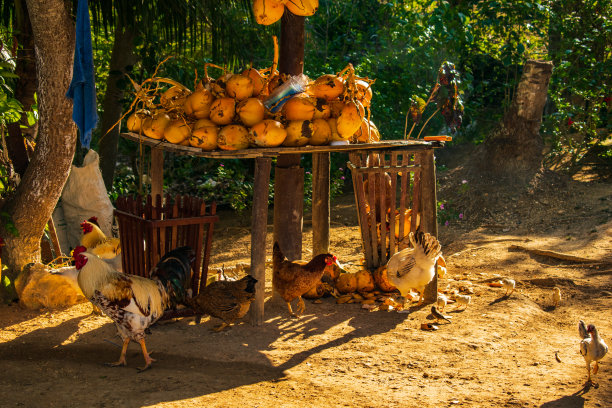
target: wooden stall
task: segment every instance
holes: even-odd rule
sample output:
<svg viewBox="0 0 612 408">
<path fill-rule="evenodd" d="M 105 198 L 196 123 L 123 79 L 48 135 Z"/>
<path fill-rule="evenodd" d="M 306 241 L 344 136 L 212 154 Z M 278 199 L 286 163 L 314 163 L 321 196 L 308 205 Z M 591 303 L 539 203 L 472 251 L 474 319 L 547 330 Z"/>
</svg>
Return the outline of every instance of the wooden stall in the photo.
<svg viewBox="0 0 612 408">
<path fill-rule="evenodd" d="M 256 298 L 251 307 L 251 323 L 257 325 L 262 324 L 264 312 L 265 251 L 270 173 L 274 156 L 279 163 L 283 155 L 293 155 L 312 154 L 319 157 L 319 161 L 313 160 L 315 166 L 321 167 L 313 179 L 313 249 L 319 252 L 327 252 L 329 247 L 329 154 L 336 152 L 355 154 L 359 152 L 376 151 L 380 154 L 402 154 L 406 157 L 410 156 L 417 157 L 416 163 L 410 164 L 420 169 L 420 198 L 422 218 L 421 228 L 425 231 L 437 235 L 434 148 L 443 146 L 443 142 L 436 141 L 408 140 L 382 141 L 377 143 L 318 146 L 263 148 L 254 148 L 235 151 L 204 151 L 198 148 L 179 145 L 139 136 L 133 133 L 122 133 L 123 138 L 151 147 L 152 154 L 162 158 L 162 160 L 152 161 L 151 175 L 153 191 L 161 191 L 163 185 L 163 152 L 215 159 L 255 159 L 255 173 L 251 233 L 251 273 L 261 284 L 261 290 L 256 290 Z M 426 301 L 433 301 L 438 283 L 435 279 L 426 291 Z M 290 200 L 303 200 L 303 191 Z M 274 211 L 274 222 L 276 226 L 279 211 Z M 297 239 L 301 243 L 301 227 Z M 275 187 L 280 185 L 277 177 Z M 301 218 L 296 221 L 301 225 Z M 315 205 L 320 209 L 315 211 Z"/>
</svg>

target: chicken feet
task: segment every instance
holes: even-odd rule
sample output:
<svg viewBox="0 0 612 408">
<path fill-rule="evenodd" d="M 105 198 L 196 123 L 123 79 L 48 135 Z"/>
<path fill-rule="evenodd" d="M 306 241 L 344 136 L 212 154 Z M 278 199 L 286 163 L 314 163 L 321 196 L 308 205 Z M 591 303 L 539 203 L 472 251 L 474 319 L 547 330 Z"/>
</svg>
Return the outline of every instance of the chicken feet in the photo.
<svg viewBox="0 0 612 408">
<path fill-rule="evenodd" d="M 117 362 L 111 363 L 106 363 L 106 365 L 110 367 L 125 366 L 127 365 L 126 358 L 126 354 L 128 346 L 130 340 L 131 339 L 128 338 L 124 339 L 122 349 L 119 360 Z"/>
<path fill-rule="evenodd" d="M 305 309 L 305 304 L 301 296 L 299 296 L 298 299 L 297 309 L 297 313 L 293 311 L 292 307 L 290 302 L 286 302 L 290 316 L 295 317 L 293 318 L 298 318 L 304 313 Z"/>
<path fill-rule="evenodd" d="M 213 328 L 212 331 L 216 332 L 220 332 L 224 330 L 225 328 L 229 326 L 229 324 L 225 322 L 224 322 L 219 325 Z"/>
<path fill-rule="evenodd" d="M 145 361 L 145 366 L 143 367 L 139 367 L 137 372 L 141 372 L 146 370 L 150 368 L 152 363 L 156 359 L 151 358 L 149 353 L 147 351 L 144 338 L 137 341 L 140 344 Z"/>
</svg>

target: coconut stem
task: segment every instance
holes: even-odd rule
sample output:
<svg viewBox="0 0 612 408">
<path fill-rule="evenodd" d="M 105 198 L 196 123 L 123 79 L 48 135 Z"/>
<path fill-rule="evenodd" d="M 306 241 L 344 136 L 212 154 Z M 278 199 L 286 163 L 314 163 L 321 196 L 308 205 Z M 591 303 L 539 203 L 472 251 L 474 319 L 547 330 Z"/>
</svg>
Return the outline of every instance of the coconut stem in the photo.
<svg viewBox="0 0 612 408">
<path fill-rule="evenodd" d="M 419 132 L 419 133 L 416 138 L 417 139 L 419 139 L 420 136 L 430 119 L 441 109 L 437 108 L 432 115 L 428 118 Z"/>
</svg>

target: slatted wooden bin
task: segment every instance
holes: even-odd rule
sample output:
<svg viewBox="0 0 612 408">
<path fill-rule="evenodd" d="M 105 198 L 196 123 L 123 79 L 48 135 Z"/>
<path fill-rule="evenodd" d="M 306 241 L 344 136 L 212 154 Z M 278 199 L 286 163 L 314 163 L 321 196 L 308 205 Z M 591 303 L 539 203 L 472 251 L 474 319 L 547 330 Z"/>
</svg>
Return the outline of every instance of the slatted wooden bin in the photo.
<svg viewBox="0 0 612 408">
<path fill-rule="evenodd" d="M 421 176 L 420 153 L 413 150 L 350 152 L 348 166 L 351 170 L 366 266 L 370 270 L 386 264 L 389 258 L 398 251 L 410 246 L 408 235 L 410 231 L 416 231 L 420 226 L 423 215 L 421 199 Z"/>
<path fill-rule="evenodd" d="M 187 245 L 195 250 L 196 257 L 192 265 L 192 275 L 191 286 L 194 297 L 206 284 L 214 224 L 218 219 L 215 202 L 207 206 L 205 202 L 197 197 L 177 195 L 173 198 L 167 194 L 163 199 L 160 195 L 156 195 L 154 204 L 150 194 L 145 198 L 139 197 L 119 197 L 116 203 L 115 215 L 118 221 L 122 254 L 122 266 L 125 273 L 148 277 L 150 271 L 168 251 Z"/>
</svg>

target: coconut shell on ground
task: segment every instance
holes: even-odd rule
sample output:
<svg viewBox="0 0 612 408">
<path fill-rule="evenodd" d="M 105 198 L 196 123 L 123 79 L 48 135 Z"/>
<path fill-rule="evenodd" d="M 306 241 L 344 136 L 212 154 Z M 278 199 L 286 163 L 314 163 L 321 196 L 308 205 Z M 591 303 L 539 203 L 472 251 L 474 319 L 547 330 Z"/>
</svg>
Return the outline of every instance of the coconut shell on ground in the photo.
<svg viewBox="0 0 612 408">
<path fill-rule="evenodd" d="M 19 299 L 20 305 L 28 309 L 36 310 L 43 308 L 57 308 L 69 306 L 86 301 L 87 300 L 83 295 L 76 280 L 76 271 L 74 267 L 62 268 L 57 270 L 63 274 L 53 274 L 44 264 L 32 264 L 25 267 L 15 282 L 15 286 Z"/>
</svg>

